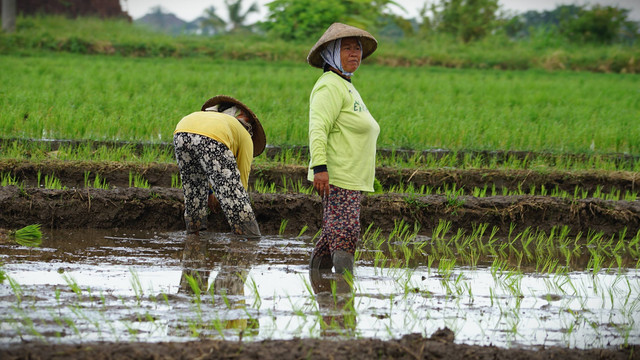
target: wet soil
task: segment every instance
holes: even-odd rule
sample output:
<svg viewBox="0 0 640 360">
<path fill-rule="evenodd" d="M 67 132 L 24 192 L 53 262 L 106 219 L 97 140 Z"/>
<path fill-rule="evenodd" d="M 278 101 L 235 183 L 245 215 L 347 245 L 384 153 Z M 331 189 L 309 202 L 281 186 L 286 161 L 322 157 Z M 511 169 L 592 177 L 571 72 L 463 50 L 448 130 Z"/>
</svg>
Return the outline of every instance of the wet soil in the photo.
<svg viewBox="0 0 640 360">
<path fill-rule="evenodd" d="M 482 198 L 462 196 L 453 201 L 442 195 L 417 196 L 400 194 L 365 195 L 361 210 L 361 223 L 364 229 L 372 223 L 385 232 L 390 232 L 399 221 L 422 226 L 420 233 L 428 235 L 443 220 L 451 221 L 453 229 L 459 228 L 471 231 L 480 224 L 488 223 L 490 228 L 498 227 L 500 236 L 507 234 L 512 226 L 514 231 L 523 231 L 526 227 L 547 231 L 556 226 L 569 226 L 571 235 L 579 232 L 596 231 L 608 234 L 615 234 L 626 228 L 628 234 L 635 235 L 640 228 L 640 201 L 611 201 L 596 199 L 575 200 L 538 196 L 498 196 Z M 182 216 L 184 209 L 181 189 L 154 187 L 150 188 L 80 189 L 60 190 L 6 186 L 0 188 L 0 228 L 14 229 L 36 223 L 52 228 L 128 228 L 166 230 L 180 230 L 184 228 Z M 307 231 L 316 231 L 321 227 L 322 215 L 321 202 L 319 196 L 296 193 L 284 194 L 265 194 L 253 192 L 249 194 L 263 234 L 275 234 L 281 231 L 282 221 L 287 221 L 285 233 L 297 233 L 306 226 Z M 211 214 L 209 218 L 209 230 L 223 232 L 230 231 L 223 214 Z"/>
<path fill-rule="evenodd" d="M 184 228 L 182 190 L 171 187 L 171 176 L 178 173 L 174 164 L 149 164 L 49 161 L 37 163 L 3 160 L 0 164 L 0 173 L 10 173 L 28 186 L 0 186 L 0 228 L 13 229 L 36 223 L 54 229 L 97 228 L 127 228 L 176 231 Z M 585 350 L 565 348 L 507 349 L 490 346 L 474 346 L 455 343 L 451 332 L 444 329 L 427 338 L 412 334 L 395 340 L 360 339 L 352 340 L 318 339 L 271 340 L 257 342 L 201 341 L 163 343 L 84 343 L 76 345 L 58 345 L 30 343 L 0 347 L 0 359 L 302 359 L 548 359 L 640 359 L 639 346 Z M 441 219 L 451 221 L 452 227 L 470 230 L 483 223 L 499 227 L 499 234 L 506 235 L 512 223 L 519 232 L 529 227 L 546 231 L 555 226 L 569 225 L 572 233 L 594 231 L 615 234 L 626 228 L 628 234 L 634 235 L 640 228 L 640 201 L 609 201 L 591 198 L 575 200 L 541 196 L 494 196 L 482 198 L 467 196 L 448 198 L 444 195 L 419 196 L 397 194 L 367 195 L 362 202 L 361 222 L 364 228 L 372 223 L 388 233 L 399 220 L 421 224 L 421 233 L 429 235 Z M 486 185 L 512 189 L 544 186 L 548 189 L 558 188 L 572 193 L 577 185 L 592 192 L 599 188 L 606 192 L 613 188 L 625 191 L 636 191 L 640 174 L 624 172 L 550 172 L 446 169 L 426 170 L 381 168 L 377 170 L 377 177 L 385 187 L 411 183 L 415 186 L 481 188 Z M 287 221 L 285 233 L 297 233 L 305 227 L 314 232 L 319 229 L 321 222 L 321 205 L 319 196 L 296 193 L 266 194 L 251 192 L 251 198 L 263 234 L 279 233 L 283 220 Z M 258 179 L 283 186 L 283 178 L 291 182 L 305 181 L 306 169 L 298 166 L 255 167 L 250 181 Z M 53 190 L 34 187 L 38 174 L 54 174 L 68 190 Z M 85 175 L 87 171 L 105 178 L 111 190 L 84 188 Z M 229 232 L 226 220 L 219 214 L 211 214 L 208 228 L 213 231 Z M 129 188 L 130 174 L 142 174 L 152 188 Z"/>
<path fill-rule="evenodd" d="M 441 329 L 428 338 L 417 335 L 408 335 L 396 340 L 385 341 L 373 339 L 339 340 L 306 339 L 286 340 L 269 340 L 258 342 L 196 341 L 180 343 L 93 343 L 77 345 L 46 345 L 38 344 L 14 346 L 6 349 L 0 349 L 0 358 L 8 360 L 27 359 L 89 359 L 93 360 L 110 359 L 261 359 L 265 360 L 306 359 L 441 359 L 562 359 L 570 360 L 605 359 L 639 359 L 640 347 L 633 346 L 622 349 L 609 349 L 581 350 L 561 348 L 521 349 L 506 349 L 490 346 L 473 346 L 453 343 L 453 333 L 447 329 Z"/>
</svg>

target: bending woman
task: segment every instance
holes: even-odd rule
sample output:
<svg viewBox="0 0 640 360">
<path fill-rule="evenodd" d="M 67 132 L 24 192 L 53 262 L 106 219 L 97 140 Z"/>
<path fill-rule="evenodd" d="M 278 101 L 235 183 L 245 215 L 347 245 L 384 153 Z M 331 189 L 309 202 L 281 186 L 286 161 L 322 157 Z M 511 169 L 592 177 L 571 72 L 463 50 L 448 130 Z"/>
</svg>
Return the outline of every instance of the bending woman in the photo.
<svg viewBox="0 0 640 360">
<path fill-rule="evenodd" d="M 202 107 L 201 111 L 187 115 L 177 124 L 174 134 L 175 154 L 182 182 L 185 206 L 184 216 L 187 232 L 196 234 L 207 228 L 207 205 L 214 212 L 220 207 L 233 231 L 237 234 L 258 238 L 261 234 L 247 192 L 249 174 L 253 157 L 262 153 L 266 144 L 266 137 L 261 124 L 255 114 L 245 105 L 232 97 L 221 95 L 209 99 Z"/>
</svg>

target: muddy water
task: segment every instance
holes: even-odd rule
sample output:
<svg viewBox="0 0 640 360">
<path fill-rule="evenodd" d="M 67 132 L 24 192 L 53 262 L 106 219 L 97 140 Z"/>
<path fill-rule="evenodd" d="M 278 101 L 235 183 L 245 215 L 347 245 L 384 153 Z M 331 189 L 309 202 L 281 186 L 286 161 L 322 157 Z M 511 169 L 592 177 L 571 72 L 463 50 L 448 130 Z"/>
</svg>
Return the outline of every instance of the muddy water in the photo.
<svg viewBox="0 0 640 360">
<path fill-rule="evenodd" d="M 358 261 L 352 281 L 329 274 L 309 273 L 306 264 L 312 241 L 310 237 L 293 238 L 267 235 L 258 241 L 247 241 L 229 234 L 204 234 L 199 238 L 188 237 L 182 232 L 159 233 L 130 230 L 65 230 L 46 232 L 41 249 L 29 249 L 15 245 L 0 245 L 1 268 L 9 278 L 0 285 L 0 344 L 42 340 L 55 343 L 78 343 L 90 341 L 184 341 L 202 338 L 257 340 L 320 337 L 357 337 L 389 339 L 412 333 L 420 333 L 426 336 L 445 326 L 454 331 L 456 343 L 510 347 L 558 346 L 588 348 L 640 343 L 640 272 L 636 269 L 624 269 L 594 274 L 577 270 L 561 275 L 501 271 L 490 267 L 467 268 L 458 266 L 445 271 L 419 264 L 411 268 L 381 268 L 368 261 Z"/>
</svg>

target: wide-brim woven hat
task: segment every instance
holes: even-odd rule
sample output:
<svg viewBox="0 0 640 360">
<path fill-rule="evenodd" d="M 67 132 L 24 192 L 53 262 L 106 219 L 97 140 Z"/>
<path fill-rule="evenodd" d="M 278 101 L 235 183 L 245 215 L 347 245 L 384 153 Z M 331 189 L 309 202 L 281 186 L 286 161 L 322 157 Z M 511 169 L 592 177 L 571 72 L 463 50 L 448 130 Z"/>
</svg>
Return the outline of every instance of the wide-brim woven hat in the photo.
<svg viewBox="0 0 640 360">
<path fill-rule="evenodd" d="M 307 57 L 307 62 L 311 65 L 318 68 L 323 68 L 324 64 L 324 61 L 321 56 L 322 51 L 328 43 L 339 38 L 356 37 L 359 39 L 363 49 L 362 59 L 364 59 L 373 53 L 377 48 L 377 41 L 369 32 L 355 27 L 340 23 L 333 23 L 325 32 L 312 48 Z"/>
<path fill-rule="evenodd" d="M 266 144 L 266 136 L 263 128 L 259 120 L 253 111 L 243 103 L 232 97 L 224 95 L 218 95 L 211 98 L 204 103 L 200 111 L 205 111 L 207 108 L 224 103 L 231 103 L 246 113 L 249 117 L 249 121 L 252 126 L 252 130 L 253 134 L 252 138 L 253 146 L 253 156 L 255 157 L 259 155 L 264 151 Z"/>
</svg>

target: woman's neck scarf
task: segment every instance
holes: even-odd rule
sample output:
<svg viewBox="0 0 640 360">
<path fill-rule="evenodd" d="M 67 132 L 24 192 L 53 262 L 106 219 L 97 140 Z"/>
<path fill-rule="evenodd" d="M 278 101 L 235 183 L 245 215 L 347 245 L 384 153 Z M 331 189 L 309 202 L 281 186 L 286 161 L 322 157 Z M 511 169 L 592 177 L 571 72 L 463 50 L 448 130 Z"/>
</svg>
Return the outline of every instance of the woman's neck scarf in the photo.
<svg viewBox="0 0 640 360">
<path fill-rule="evenodd" d="M 340 38 L 327 43 L 327 44 L 320 54 L 323 60 L 329 65 L 340 71 L 343 75 L 351 77 L 354 73 L 345 71 L 342 66 L 340 53 L 341 51 L 341 38 Z M 362 55 L 362 47 L 360 42 L 358 39 L 358 44 L 360 45 L 361 53 Z"/>
</svg>

